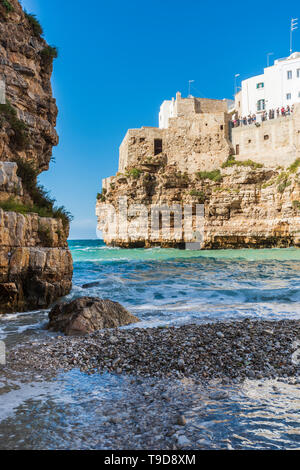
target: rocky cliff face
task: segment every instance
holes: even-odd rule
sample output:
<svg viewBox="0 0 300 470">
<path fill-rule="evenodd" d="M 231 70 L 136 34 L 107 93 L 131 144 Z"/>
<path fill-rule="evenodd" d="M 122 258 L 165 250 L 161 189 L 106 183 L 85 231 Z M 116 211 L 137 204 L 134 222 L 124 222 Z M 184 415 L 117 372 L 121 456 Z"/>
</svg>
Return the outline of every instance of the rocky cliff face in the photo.
<svg viewBox="0 0 300 470">
<path fill-rule="evenodd" d="M 51 87 L 52 61 L 56 51 L 48 45 L 41 36 L 41 29 L 34 17 L 25 14 L 17 0 L 0 1 L 0 78 L 5 84 L 6 103 L 0 104 L 0 313 L 48 307 L 55 299 L 70 292 L 72 276 L 72 260 L 67 245 L 69 226 L 66 214 L 53 208 L 53 204 L 35 184 L 38 173 L 48 169 L 52 154 L 52 147 L 58 143 L 58 137 L 55 130 L 57 110 Z"/>
<path fill-rule="evenodd" d="M 113 206 L 120 220 L 119 205 L 119 198 L 126 196 L 128 206 L 142 204 L 148 209 L 148 227 L 151 227 L 151 207 L 158 205 L 170 207 L 177 205 L 182 208 L 187 204 L 193 209 L 198 204 L 204 204 L 204 236 L 202 249 L 279 247 L 300 246 L 300 160 L 286 170 L 265 168 L 252 162 L 246 163 L 236 161 L 232 158 L 218 170 L 211 172 L 199 172 L 193 175 L 180 173 L 174 166 L 167 166 L 162 163 L 156 166 L 142 165 L 110 179 L 108 188 L 99 194 L 96 211 L 98 216 L 98 226 L 103 232 L 106 243 L 124 247 L 145 246 L 183 247 L 187 241 L 183 232 L 182 237 L 177 238 L 171 224 L 170 236 L 164 236 L 161 229 L 159 239 L 151 239 L 150 231 L 147 236 L 124 236 L 124 232 L 111 235 L 112 218 L 108 218 L 108 207 Z M 129 214 L 127 223 L 131 225 L 140 218 L 141 210 L 137 205 L 137 213 Z"/>
</svg>

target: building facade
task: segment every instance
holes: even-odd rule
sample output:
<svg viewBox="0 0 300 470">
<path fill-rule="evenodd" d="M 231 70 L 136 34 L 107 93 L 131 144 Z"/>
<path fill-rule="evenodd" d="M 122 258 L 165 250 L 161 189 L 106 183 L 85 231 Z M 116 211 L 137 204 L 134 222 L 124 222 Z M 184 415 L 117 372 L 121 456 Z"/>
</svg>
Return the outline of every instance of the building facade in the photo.
<svg viewBox="0 0 300 470">
<path fill-rule="evenodd" d="M 264 69 L 264 73 L 260 75 L 254 76 L 246 80 L 242 81 L 241 91 L 236 95 L 236 108 L 240 117 L 244 117 L 255 114 L 259 122 L 262 116 L 265 111 L 275 110 L 292 106 L 296 103 L 300 103 L 300 52 L 295 52 L 286 58 L 275 60 L 274 64 Z"/>
<path fill-rule="evenodd" d="M 233 152 L 238 160 L 244 161 L 249 159 L 262 164 L 267 167 L 275 167 L 280 166 L 287 167 L 293 163 L 296 158 L 300 158 L 300 103 L 294 103 L 294 112 L 287 116 L 280 116 L 278 118 L 267 120 L 256 125 L 241 125 L 232 129 L 231 138 L 233 148 Z"/>
<path fill-rule="evenodd" d="M 230 117 L 227 111 L 228 105 L 227 100 L 219 100 L 190 97 L 182 98 L 180 93 L 176 93 L 176 100 L 165 101 L 162 105 L 159 117 L 161 127 L 143 127 L 139 129 L 129 129 L 120 147 L 119 172 L 124 172 L 128 169 L 146 163 L 150 165 L 163 159 L 167 165 L 176 165 L 179 171 L 190 173 L 204 169 L 209 170 L 217 168 L 229 156 L 232 151 L 229 125 Z"/>
</svg>

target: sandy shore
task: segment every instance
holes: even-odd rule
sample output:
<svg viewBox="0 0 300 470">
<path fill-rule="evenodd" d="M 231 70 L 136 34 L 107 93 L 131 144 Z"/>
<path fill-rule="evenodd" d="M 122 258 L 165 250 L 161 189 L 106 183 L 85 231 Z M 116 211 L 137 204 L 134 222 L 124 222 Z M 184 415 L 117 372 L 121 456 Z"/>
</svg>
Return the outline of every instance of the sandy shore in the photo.
<svg viewBox="0 0 300 470">
<path fill-rule="evenodd" d="M 68 370 L 76 368 L 88 373 L 103 372 L 123 373 L 137 376 L 152 377 L 191 377 L 198 380 L 207 380 L 215 378 L 227 379 L 266 378 L 298 376 L 300 370 L 297 351 L 300 346 L 300 321 L 293 320 L 273 321 L 255 321 L 245 320 L 241 322 L 221 322 L 209 324 L 194 324 L 177 327 L 144 329 L 140 328 L 103 330 L 84 337 L 67 337 L 57 336 L 45 341 L 28 343 L 9 352 L 7 365 L 12 369 L 18 371 L 37 371 L 43 373 L 54 373 L 60 370 Z"/>
</svg>

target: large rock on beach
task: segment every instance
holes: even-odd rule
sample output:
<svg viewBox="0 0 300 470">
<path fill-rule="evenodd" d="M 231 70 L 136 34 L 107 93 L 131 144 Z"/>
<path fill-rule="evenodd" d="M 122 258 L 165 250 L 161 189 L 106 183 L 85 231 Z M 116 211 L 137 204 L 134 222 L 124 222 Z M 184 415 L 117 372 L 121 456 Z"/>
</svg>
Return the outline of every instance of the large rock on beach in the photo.
<svg viewBox="0 0 300 470">
<path fill-rule="evenodd" d="M 97 330 L 108 328 L 114 328 L 127 325 L 138 322 L 138 318 L 131 314 L 120 304 L 107 299 L 102 299 L 90 297 L 82 297 L 70 302 L 60 303 L 53 308 L 49 314 L 49 323 L 48 328 L 53 331 L 60 331 L 69 336 L 74 335 L 84 335 L 89 334 Z"/>
</svg>

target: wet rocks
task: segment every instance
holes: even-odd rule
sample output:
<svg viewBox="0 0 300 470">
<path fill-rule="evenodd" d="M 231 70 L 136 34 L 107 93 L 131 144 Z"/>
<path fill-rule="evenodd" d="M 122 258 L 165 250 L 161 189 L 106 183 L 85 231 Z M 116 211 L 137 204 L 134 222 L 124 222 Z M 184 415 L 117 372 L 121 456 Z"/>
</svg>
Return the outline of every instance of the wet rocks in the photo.
<svg viewBox="0 0 300 470">
<path fill-rule="evenodd" d="M 84 284 L 81 286 L 83 289 L 87 289 L 100 286 L 100 282 L 96 281 L 95 282 L 91 282 L 86 284 Z"/>
<path fill-rule="evenodd" d="M 181 426 L 185 426 L 187 422 L 185 416 L 183 415 L 179 415 L 177 418 L 177 424 Z"/>
<path fill-rule="evenodd" d="M 98 298 L 88 297 L 84 297 L 73 300 L 71 303 L 62 303 L 55 306 L 49 314 L 49 323 L 48 328 L 51 330 L 64 332 L 67 336 L 76 335 L 84 335 L 106 328 L 114 328 L 131 324 L 140 321 L 136 317 L 132 315 L 122 306 L 118 303 L 110 300 L 103 300 Z M 111 335 L 110 339 L 111 345 L 116 343 Z"/>
<path fill-rule="evenodd" d="M 224 391 L 215 391 L 209 395 L 209 398 L 213 400 L 222 400 L 228 398 L 228 394 Z"/>
<path fill-rule="evenodd" d="M 192 324 L 178 327 L 143 329 L 145 328 L 104 330 L 95 332 L 86 337 L 54 338 L 45 343 L 25 346 L 10 352 L 8 360 L 11 367 L 18 370 L 30 369 L 52 373 L 62 368 L 66 370 L 77 368 L 89 373 L 108 372 L 126 375 L 153 377 L 193 378 L 202 382 L 212 379 L 221 380 L 225 383 L 243 380 L 247 378 L 253 379 L 279 377 L 298 377 L 300 370 L 299 362 L 294 360 L 297 342 L 300 337 L 300 320 L 266 321 L 246 321 L 205 324 Z M 62 313 L 61 318 L 65 323 L 57 323 L 67 329 L 68 315 Z M 217 331 L 222 331 L 224 338 L 215 341 Z M 184 363 L 184 369 L 179 370 L 178 363 L 181 359 Z M 72 307 L 68 306 L 68 310 L 72 320 Z M 272 335 L 265 332 L 270 328 L 274 331 Z M 62 307 L 58 306 L 57 313 L 61 312 Z M 226 398 L 220 395 L 214 400 Z M 54 315 L 52 326 L 55 326 Z M 97 303 L 97 298 L 91 300 Z"/>
<path fill-rule="evenodd" d="M 180 449 L 183 449 L 191 446 L 192 444 L 190 440 L 184 435 L 179 435 L 177 439 L 177 443 Z"/>
</svg>

